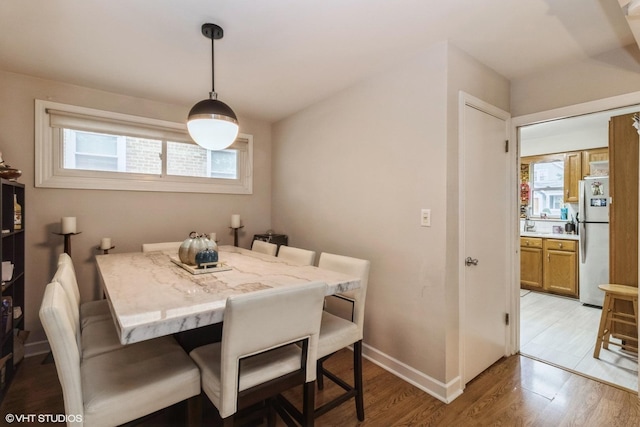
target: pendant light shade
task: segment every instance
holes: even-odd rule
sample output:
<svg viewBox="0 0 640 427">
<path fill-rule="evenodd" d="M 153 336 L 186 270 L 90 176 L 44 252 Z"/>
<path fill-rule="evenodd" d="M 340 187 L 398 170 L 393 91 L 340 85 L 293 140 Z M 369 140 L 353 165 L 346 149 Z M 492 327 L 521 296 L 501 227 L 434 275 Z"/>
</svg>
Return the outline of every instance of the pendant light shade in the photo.
<svg viewBox="0 0 640 427">
<path fill-rule="evenodd" d="M 226 104 L 216 99 L 206 99 L 199 102 L 190 110 L 187 123 L 188 131 L 193 140 L 199 145 L 209 150 L 221 150 L 226 148 L 232 144 L 237 137 L 239 130 L 237 118 L 232 109 Z"/>
<path fill-rule="evenodd" d="M 204 24 L 202 27 L 202 34 L 211 39 L 212 47 L 212 89 L 209 99 L 202 100 L 193 106 L 189 113 L 187 124 L 188 131 L 192 139 L 199 145 L 208 150 L 222 150 L 228 147 L 234 142 L 237 137 L 239 129 L 237 117 L 232 109 L 225 103 L 217 100 L 217 95 L 215 91 L 214 78 L 214 40 L 224 37 L 222 28 L 214 24 Z"/>
</svg>

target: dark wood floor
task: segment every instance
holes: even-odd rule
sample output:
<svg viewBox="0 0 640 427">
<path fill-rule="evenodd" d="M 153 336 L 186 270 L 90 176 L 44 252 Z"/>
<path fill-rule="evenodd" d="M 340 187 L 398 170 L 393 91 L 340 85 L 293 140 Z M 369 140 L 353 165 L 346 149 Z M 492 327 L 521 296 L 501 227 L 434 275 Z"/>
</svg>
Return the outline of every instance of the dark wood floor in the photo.
<svg viewBox="0 0 640 427">
<path fill-rule="evenodd" d="M 470 383 L 463 394 L 448 406 L 365 359 L 364 366 L 365 404 L 366 421 L 358 423 L 353 402 L 348 402 L 318 419 L 315 425 L 324 426 L 540 426 L 640 426 L 640 403 L 637 394 L 588 379 L 522 356 L 513 356 L 501 360 Z M 36 356 L 24 360 L 0 408 L 0 423 L 5 423 L 5 414 L 63 414 L 64 410 L 61 390 L 53 363 L 42 363 L 44 356 Z M 339 373 L 349 375 L 350 351 L 343 350 L 327 362 L 327 366 Z M 139 424 L 145 426 L 163 426 L 176 425 L 175 421 L 168 421 L 168 414 L 159 414 Z M 319 401 L 328 398 L 338 390 L 327 381 L 325 390 L 317 396 Z M 207 425 L 216 425 L 209 414 L 204 417 Z M 292 392 L 290 398 L 295 400 L 298 393 Z M 48 424 L 36 423 L 41 427 Z"/>
</svg>

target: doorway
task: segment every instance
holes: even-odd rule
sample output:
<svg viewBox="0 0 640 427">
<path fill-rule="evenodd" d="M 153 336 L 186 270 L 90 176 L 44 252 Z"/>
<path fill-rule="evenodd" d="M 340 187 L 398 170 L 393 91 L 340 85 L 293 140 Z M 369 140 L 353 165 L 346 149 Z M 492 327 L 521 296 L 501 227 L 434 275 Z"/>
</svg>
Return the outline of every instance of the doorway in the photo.
<svg viewBox="0 0 640 427">
<path fill-rule="evenodd" d="M 592 357 L 595 338 L 601 310 L 581 303 L 578 299 L 539 292 L 528 292 L 531 288 L 522 292 L 518 305 L 519 309 L 518 335 L 517 344 L 522 354 L 598 379 L 638 391 L 638 369 L 637 360 L 634 356 L 611 352 L 597 360 Z M 611 99 L 539 114 L 514 119 L 514 128 L 519 144 L 519 157 L 541 155 L 562 152 L 575 152 L 596 149 L 608 145 L 608 122 L 610 117 L 638 111 L 638 93 L 632 103 L 629 97 L 620 97 L 618 105 L 614 108 L 615 100 Z M 559 231 L 543 229 L 552 221 L 536 216 L 537 222 L 543 227 L 538 229 L 541 236 L 548 232 Z M 524 228 L 521 220 L 519 231 L 523 232 Z"/>
</svg>

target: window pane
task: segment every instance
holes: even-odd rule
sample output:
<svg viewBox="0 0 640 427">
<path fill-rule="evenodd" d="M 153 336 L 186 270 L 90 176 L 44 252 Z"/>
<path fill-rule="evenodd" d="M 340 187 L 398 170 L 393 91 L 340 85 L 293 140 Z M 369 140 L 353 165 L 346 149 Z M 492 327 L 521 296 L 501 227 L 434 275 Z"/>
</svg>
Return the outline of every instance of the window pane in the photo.
<svg viewBox="0 0 640 427">
<path fill-rule="evenodd" d="M 162 173 L 162 160 L 161 156 L 162 150 L 162 141 L 140 138 L 126 137 L 126 166 L 125 171 L 131 173 L 141 173 L 159 175 Z"/>
<path fill-rule="evenodd" d="M 553 161 L 555 162 L 537 163 L 532 163 L 533 171 L 532 214 L 536 216 L 543 214 L 560 217 L 560 212 L 563 202 L 564 178 L 564 161 Z"/>
<path fill-rule="evenodd" d="M 102 155 L 106 155 L 117 156 L 117 137 L 112 135 L 108 135 L 84 132 L 75 132 L 76 136 L 76 153 L 87 153 Z"/>
<path fill-rule="evenodd" d="M 80 131 L 69 129 L 64 129 L 63 150 L 63 168 L 68 169 L 104 171 L 131 173 L 139 173 L 160 175 L 162 171 L 162 141 L 157 140 Z"/>
<path fill-rule="evenodd" d="M 89 170 L 112 171 L 117 171 L 117 158 L 113 157 L 103 157 L 86 155 L 82 155 L 78 154 L 76 157 L 76 162 L 75 169 Z"/>
<path fill-rule="evenodd" d="M 235 150 L 224 150 L 222 151 L 215 151 L 211 152 L 211 172 L 210 176 L 216 178 L 233 179 L 237 179 L 237 170 L 238 152 Z"/>
<path fill-rule="evenodd" d="M 207 150 L 194 144 L 175 142 L 167 142 L 167 175 L 199 177 L 207 177 Z"/>
<path fill-rule="evenodd" d="M 207 177 L 227 179 L 237 179 L 238 159 L 237 151 L 233 149 L 218 151 L 210 151 L 193 144 L 178 142 L 167 142 L 167 175 L 198 177 Z"/>
</svg>

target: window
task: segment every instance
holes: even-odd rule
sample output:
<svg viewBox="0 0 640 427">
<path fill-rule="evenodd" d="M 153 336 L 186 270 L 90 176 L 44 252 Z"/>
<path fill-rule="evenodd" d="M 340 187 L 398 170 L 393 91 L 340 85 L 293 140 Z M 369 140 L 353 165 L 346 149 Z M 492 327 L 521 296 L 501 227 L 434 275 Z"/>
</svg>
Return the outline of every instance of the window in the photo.
<svg viewBox="0 0 640 427">
<path fill-rule="evenodd" d="M 536 163 L 532 163 L 533 170 L 532 187 L 532 216 L 541 216 L 541 214 L 546 214 L 550 217 L 560 217 L 560 210 L 563 204 L 564 178 L 564 161 L 552 161 L 554 162 Z"/>
<path fill-rule="evenodd" d="M 247 194 L 252 194 L 252 136 L 241 134 L 232 146 L 223 151 L 212 151 L 204 149 L 191 141 L 183 124 L 90 109 L 45 101 L 36 100 L 36 187 L 128 190 Z"/>
</svg>

